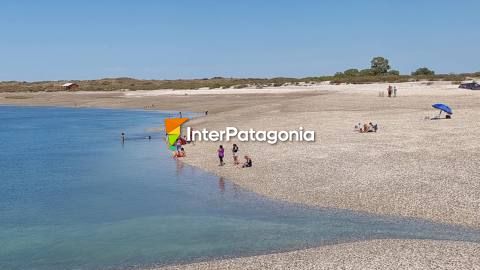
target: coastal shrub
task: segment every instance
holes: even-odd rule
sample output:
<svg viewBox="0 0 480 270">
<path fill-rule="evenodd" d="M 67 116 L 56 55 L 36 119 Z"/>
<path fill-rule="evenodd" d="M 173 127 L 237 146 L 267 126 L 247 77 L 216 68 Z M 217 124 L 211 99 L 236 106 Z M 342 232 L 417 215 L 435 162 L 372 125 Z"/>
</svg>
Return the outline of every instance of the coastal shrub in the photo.
<svg viewBox="0 0 480 270">
<path fill-rule="evenodd" d="M 358 75 L 363 76 L 370 76 L 374 75 L 374 72 L 370 69 L 363 69 L 359 72 L 360 74 Z"/>
<path fill-rule="evenodd" d="M 398 76 L 400 75 L 400 72 L 397 70 L 392 70 L 388 71 L 388 73 L 389 75 Z"/>
<path fill-rule="evenodd" d="M 329 81 L 333 84 L 349 83 L 358 84 L 364 83 L 385 82 L 392 83 L 414 81 L 454 81 L 455 83 L 473 78 L 480 78 L 480 73 L 444 74 L 416 75 L 417 76 L 405 75 L 398 75 L 396 71 L 390 70 L 385 74 L 377 75 L 370 69 L 359 70 L 357 76 L 354 69 L 350 69 L 336 74 L 338 76 L 322 76 L 299 78 L 286 78 L 282 77 L 274 78 L 223 78 L 217 77 L 207 80 L 198 79 L 182 80 L 140 80 L 129 78 L 109 78 L 97 80 L 50 81 L 34 82 L 12 81 L 6 81 L 0 82 L 0 92 L 28 92 L 51 91 L 64 91 L 62 85 L 67 82 L 77 83 L 79 86 L 78 91 L 111 91 L 128 89 L 133 91 L 138 90 L 171 89 L 177 90 L 207 88 L 211 89 L 218 88 L 226 89 L 232 87 L 237 88 L 244 88 L 250 85 L 256 87 L 280 86 L 288 83 L 298 85 L 303 82 L 306 85 Z"/>
<path fill-rule="evenodd" d="M 343 72 L 344 75 L 347 76 L 357 76 L 361 73 L 360 72 L 358 69 L 352 68 L 353 69 L 348 69 Z"/>
<path fill-rule="evenodd" d="M 246 84 L 239 84 L 241 85 L 236 85 L 235 84 L 234 89 L 240 89 L 248 87 L 248 85 Z"/>
<path fill-rule="evenodd" d="M 435 73 L 434 71 L 429 69 L 425 67 L 421 67 L 423 68 L 419 68 L 415 71 L 410 74 L 413 76 L 424 76 L 422 75 L 426 76 L 435 75 Z"/>
</svg>

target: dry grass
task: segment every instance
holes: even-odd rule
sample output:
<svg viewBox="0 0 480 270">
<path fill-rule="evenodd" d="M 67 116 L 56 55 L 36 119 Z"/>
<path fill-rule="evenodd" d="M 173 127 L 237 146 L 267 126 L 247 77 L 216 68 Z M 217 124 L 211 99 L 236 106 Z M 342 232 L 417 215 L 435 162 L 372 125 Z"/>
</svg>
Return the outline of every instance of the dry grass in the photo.
<svg viewBox="0 0 480 270">
<path fill-rule="evenodd" d="M 404 82 L 420 81 L 424 80 L 429 81 L 461 81 L 471 77 L 480 77 L 480 73 L 459 74 L 421 76 L 399 75 L 401 76 L 389 75 L 367 76 L 360 75 L 354 76 L 328 76 L 297 78 L 287 78 L 283 77 L 273 78 L 227 78 L 219 77 L 199 79 L 183 80 L 140 80 L 132 78 L 107 78 L 96 80 L 73 80 L 67 82 L 74 82 L 81 86 L 75 91 L 105 91 L 128 90 L 146 90 L 169 89 L 192 89 L 207 88 L 211 89 L 222 88 L 237 88 L 254 87 L 259 88 L 272 86 L 277 87 L 287 85 L 294 85 L 302 82 L 311 83 L 330 81 L 333 84 L 349 83 L 354 84 L 361 84 L 379 82 L 397 83 Z M 62 91 L 65 89 L 61 85 L 68 81 L 51 81 L 29 82 L 5 81 L 0 83 L 0 92 L 21 92 Z"/>
</svg>

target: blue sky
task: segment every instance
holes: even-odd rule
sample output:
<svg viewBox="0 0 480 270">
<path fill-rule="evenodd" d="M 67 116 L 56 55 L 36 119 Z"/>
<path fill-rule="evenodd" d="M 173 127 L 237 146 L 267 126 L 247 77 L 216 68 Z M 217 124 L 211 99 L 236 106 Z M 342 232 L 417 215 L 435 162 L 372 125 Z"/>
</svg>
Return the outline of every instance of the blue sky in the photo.
<svg viewBox="0 0 480 270">
<path fill-rule="evenodd" d="M 244 0 L 232 1 L 211 0 L 143 1 L 102 0 L 92 1 L 44 1 L 2 0 L 0 4 L 0 80 L 27 80 L 90 79 L 125 76 L 147 79 L 199 78 L 216 76 L 235 77 L 265 77 L 288 76 L 295 77 L 325 75 L 351 68 L 367 68 L 372 57 L 383 56 L 389 58 L 393 68 L 407 74 L 421 66 L 427 66 L 440 73 L 480 71 L 480 0 L 430 0 L 416 1 L 412 0 L 330 1 L 291 0 L 263 1 Z"/>
</svg>

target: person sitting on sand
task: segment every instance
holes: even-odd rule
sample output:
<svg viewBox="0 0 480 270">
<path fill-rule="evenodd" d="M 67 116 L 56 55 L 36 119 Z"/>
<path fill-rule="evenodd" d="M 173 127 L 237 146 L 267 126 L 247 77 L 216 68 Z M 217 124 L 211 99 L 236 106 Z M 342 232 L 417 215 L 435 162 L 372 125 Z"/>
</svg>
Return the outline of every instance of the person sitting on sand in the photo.
<svg viewBox="0 0 480 270">
<path fill-rule="evenodd" d="M 246 160 L 244 164 L 243 163 L 242 168 L 245 168 L 252 167 L 252 162 L 251 158 L 247 157 L 249 156 L 244 156 L 245 160 Z"/>
<path fill-rule="evenodd" d="M 365 123 L 363 126 L 363 131 L 361 132 L 365 133 L 368 132 L 368 125 Z"/>
</svg>

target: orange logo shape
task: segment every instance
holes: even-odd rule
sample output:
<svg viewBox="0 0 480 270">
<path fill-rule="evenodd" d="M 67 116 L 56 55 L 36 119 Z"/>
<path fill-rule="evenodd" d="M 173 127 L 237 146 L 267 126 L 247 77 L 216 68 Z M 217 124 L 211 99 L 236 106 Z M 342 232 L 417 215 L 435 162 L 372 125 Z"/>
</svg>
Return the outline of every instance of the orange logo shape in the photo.
<svg viewBox="0 0 480 270">
<path fill-rule="evenodd" d="M 176 150 L 175 144 L 180 136 L 181 132 L 181 125 L 189 120 L 188 118 L 168 118 L 166 119 L 165 120 L 165 127 L 167 138 L 167 140 L 169 144 L 169 148 L 172 150 Z"/>
</svg>

